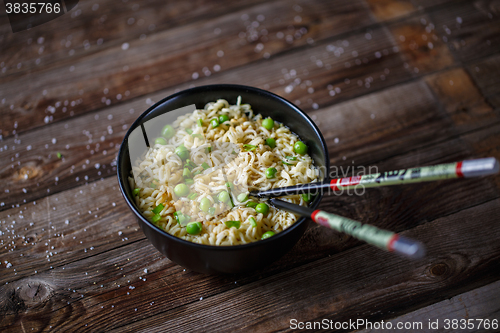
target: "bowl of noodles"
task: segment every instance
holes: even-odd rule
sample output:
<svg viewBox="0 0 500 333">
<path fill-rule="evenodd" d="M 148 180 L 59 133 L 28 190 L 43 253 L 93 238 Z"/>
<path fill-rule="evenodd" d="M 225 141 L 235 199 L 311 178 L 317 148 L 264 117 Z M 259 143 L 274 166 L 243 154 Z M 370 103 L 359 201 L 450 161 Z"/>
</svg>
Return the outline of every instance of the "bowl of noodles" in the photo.
<svg viewBox="0 0 500 333">
<path fill-rule="evenodd" d="M 253 271 L 267 265 L 281 257 L 295 245 L 307 228 L 308 219 L 275 208 L 260 199 L 249 197 L 249 192 L 324 180 L 330 162 L 324 138 L 312 120 L 296 106 L 279 96 L 260 89 L 238 85 L 207 85 L 184 90 L 167 97 L 149 108 L 135 121 L 126 134 L 118 154 L 117 169 L 120 189 L 127 204 L 137 218 L 139 225 L 152 245 L 171 260 L 193 271 L 205 273 L 237 273 Z M 293 203 L 316 208 L 321 200 L 321 192 L 315 196 L 295 195 L 281 198 Z"/>
</svg>

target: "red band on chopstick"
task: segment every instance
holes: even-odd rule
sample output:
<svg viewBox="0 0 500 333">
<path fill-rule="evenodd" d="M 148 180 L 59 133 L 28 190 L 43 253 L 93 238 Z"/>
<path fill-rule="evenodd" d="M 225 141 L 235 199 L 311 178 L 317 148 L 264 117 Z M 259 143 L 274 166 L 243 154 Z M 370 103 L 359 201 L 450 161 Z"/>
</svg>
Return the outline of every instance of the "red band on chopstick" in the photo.
<svg viewBox="0 0 500 333">
<path fill-rule="evenodd" d="M 463 162 L 461 161 L 462 162 L 458 162 L 456 166 L 456 175 L 461 178 L 465 177 L 464 176 L 462 172 L 462 166 Z"/>
<path fill-rule="evenodd" d="M 317 213 L 321 212 L 319 211 L 321 210 L 316 210 L 311 214 L 311 218 L 315 223 L 316 221 L 316 217 Z"/>
<path fill-rule="evenodd" d="M 394 243 L 398 240 L 399 236 L 398 234 L 394 234 L 389 241 L 387 245 L 387 247 L 389 251 L 393 251 L 394 249 Z"/>
<path fill-rule="evenodd" d="M 340 180 L 338 179 L 332 179 L 330 183 L 330 186 L 333 191 L 337 191 L 338 190 L 337 183 Z"/>
<path fill-rule="evenodd" d="M 362 176 L 356 176 L 352 177 L 349 177 L 337 179 L 332 179 L 330 183 L 330 186 L 333 191 L 340 190 L 339 186 L 342 187 L 353 186 L 357 185 L 361 182 Z"/>
</svg>

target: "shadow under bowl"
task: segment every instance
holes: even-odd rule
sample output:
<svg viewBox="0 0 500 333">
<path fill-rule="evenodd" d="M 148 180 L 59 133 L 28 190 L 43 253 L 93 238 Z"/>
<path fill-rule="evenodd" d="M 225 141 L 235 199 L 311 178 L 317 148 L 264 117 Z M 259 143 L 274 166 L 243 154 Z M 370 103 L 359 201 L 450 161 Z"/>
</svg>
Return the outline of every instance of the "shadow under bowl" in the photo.
<svg viewBox="0 0 500 333">
<path fill-rule="evenodd" d="M 146 121 L 164 113 L 195 103 L 197 109 L 203 109 L 206 104 L 221 99 L 225 99 L 231 104 L 235 104 L 239 95 L 242 99 L 242 103 L 250 104 L 255 114 L 260 114 L 264 117 L 270 117 L 291 129 L 308 147 L 308 152 L 315 164 L 320 170 L 320 180 L 324 179 L 329 168 L 329 160 L 327 148 L 323 136 L 312 120 L 300 109 L 280 96 L 260 89 L 246 86 L 227 84 L 212 85 L 201 86 L 181 91 L 167 97 L 155 104 L 142 114 L 132 125 L 124 138 L 119 151 L 117 163 L 118 180 L 121 192 L 127 204 L 136 217 L 141 228 L 148 239 L 158 250 L 171 260 L 184 267 L 194 271 L 208 274 L 217 273 L 238 273 L 254 271 L 263 267 L 280 258 L 296 244 L 307 228 L 309 220 L 303 217 L 287 229 L 267 239 L 248 244 L 232 246 L 220 246 L 202 245 L 186 241 L 169 234 L 150 222 L 142 215 L 133 198 L 133 189 L 129 186 L 128 178 L 131 174 L 131 165 L 128 144 L 128 139 L 131 132 Z M 309 207 L 315 208 L 319 205 L 322 195 L 318 194 Z"/>
</svg>

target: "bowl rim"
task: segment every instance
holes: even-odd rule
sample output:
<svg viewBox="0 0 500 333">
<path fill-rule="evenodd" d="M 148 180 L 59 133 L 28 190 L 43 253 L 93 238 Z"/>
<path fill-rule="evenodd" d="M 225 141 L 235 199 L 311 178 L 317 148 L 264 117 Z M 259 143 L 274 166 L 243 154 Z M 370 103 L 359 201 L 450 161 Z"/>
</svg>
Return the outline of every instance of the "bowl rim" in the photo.
<svg viewBox="0 0 500 333">
<path fill-rule="evenodd" d="M 295 223 L 281 232 L 269 238 L 245 244 L 231 245 L 210 245 L 200 244 L 185 240 L 170 234 L 152 223 L 145 218 L 136 206 L 135 202 L 127 196 L 124 186 L 129 183 L 121 177 L 121 161 L 128 147 L 128 138 L 131 132 L 139 125 L 141 121 L 153 111 L 169 100 L 173 99 L 181 95 L 188 93 L 219 90 L 221 89 L 232 90 L 238 90 L 265 95 L 271 98 L 276 99 L 285 104 L 291 109 L 300 114 L 320 139 L 321 143 L 320 146 L 323 150 L 325 154 L 325 168 L 328 173 L 330 161 L 325 139 L 317 126 L 308 115 L 294 104 L 282 97 L 274 93 L 258 88 L 249 86 L 234 84 L 214 84 L 193 87 L 176 92 L 162 99 L 151 106 L 139 116 L 129 128 L 122 141 L 117 157 L 117 174 L 120 191 L 128 206 L 136 216 L 153 230 L 165 236 L 173 241 L 189 246 L 201 249 L 216 251 L 242 250 L 262 245 L 278 239 L 289 233 L 307 220 L 305 216 L 299 217 Z M 323 195 L 321 192 L 309 207 L 315 210 L 322 199 Z"/>
</svg>

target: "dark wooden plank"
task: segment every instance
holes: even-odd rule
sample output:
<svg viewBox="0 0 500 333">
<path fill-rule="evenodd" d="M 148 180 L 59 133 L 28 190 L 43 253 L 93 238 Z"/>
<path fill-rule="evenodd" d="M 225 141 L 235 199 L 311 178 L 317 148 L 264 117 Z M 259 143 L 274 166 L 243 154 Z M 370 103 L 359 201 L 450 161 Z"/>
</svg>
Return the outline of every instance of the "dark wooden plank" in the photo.
<svg viewBox="0 0 500 333">
<path fill-rule="evenodd" d="M 310 113 L 321 129 L 330 148 L 333 163 L 342 163 L 343 157 L 353 153 L 366 156 L 369 150 L 382 159 L 414 145 L 429 144 L 430 140 L 442 140 L 437 134 L 448 136 L 471 130 L 496 120 L 481 103 L 482 99 L 474 86 L 467 80 L 450 88 L 439 92 L 437 86 L 432 90 L 420 81 L 319 110 Z M 42 197 L 49 191 L 58 192 L 114 173 L 114 166 L 111 165 L 119 144 L 129 125 L 147 105 L 139 100 L 113 107 L 94 115 L 88 115 L 63 123 L 57 123 L 21 136 L 4 140 L 1 150 L 4 157 L 0 162 L 0 177 L 5 185 L 5 190 L 0 195 L 0 211 L 20 202 L 17 198 L 29 201 Z M 470 115 L 466 122 L 455 124 L 444 114 L 439 112 L 440 106 L 434 99 L 433 94 L 440 96 L 443 104 L 463 93 L 471 95 L 464 105 L 474 112 L 483 112 L 484 116 L 474 118 Z M 242 69 L 235 73 L 225 73 L 218 78 L 207 78 L 199 83 L 235 82 L 250 73 Z M 348 97 L 329 96 L 328 91 L 336 91 L 322 88 L 321 79 L 310 82 L 318 95 L 328 95 L 330 99 L 340 99 Z M 302 87 L 296 87 L 292 92 L 280 92 L 292 101 L 303 96 Z M 259 66 L 262 71 L 279 72 L 278 60 L 270 62 L 270 66 Z M 393 84 L 403 79 L 397 74 L 373 85 Z M 340 93 L 349 96 L 366 93 L 367 87 L 354 89 Z M 150 96 L 150 100 L 157 100 L 173 92 L 169 90 Z M 281 65 L 286 66 L 295 62 L 294 57 L 284 57 Z M 253 85 L 268 85 L 259 75 Z M 271 89 L 279 93 L 280 84 L 277 78 Z M 369 65 L 371 71 L 382 70 L 379 64 Z M 460 80 L 468 77 L 459 70 L 456 78 Z M 308 70 L 313 74 L 312 64 L 305 61 Z M 311 53 L 304 52 L 302 59 L 306 60 Z M 63 160 L 57 158 L 57 151 L 62 152 Z M 53 145 L 54 133 L 60 133 Z M 431 77 L 431 81 L 436 81 L 439 75 Z M 446 73 L 440 81 L 446 83 Z M 130 114 L 129 109 L 137 110 Z M 480 107 L 482 111 L 473 110 Z"/>
<path fill-rule="evenodd" d="M 0 79 L 13 80 L 27 74 L 56 67 L 68 67 L 72 64 L 79 62 L 81 58 L 100 52 L 117 45 L 142 38 L 146 38 L 151 35 L 165 30 L 172 29 L 199 21 L 206 21 L 233 11 L 238 11 L 264 2 L 260 0 L 230 1 L 214 1 L 200 0 L 185 2 L 172 2 L 166 3 L 160 0 L 154 0 L 138 3 L 105 0 L 97 2 L 81 2 L 70 13 L 36 28 L 13 34 L 8 20 L 2 21 L 0 28 L 0 46 L 4 52 L 0 56 L 0 62 L 5 63 L 0 72 Z"/>
<path fill-rule="evenodd" d="M 3 302 L 0 326 L 3 330 L 20 330 L 22 326 L 59 331 L 87 330 L 94 331 L 116 328 L 134 330 L 161 325 L 205 325 L 210 328 L 229 330 L 225 325 L 235 325 L 234 321 L 219 322 L 219 318 L 229 311 L 246 317 L 246 321 L 236 321 L 253 330 L 268 330 L 260 320 L 274 318 L 275 329 L 288 327 L 287 321 L 295 316 L 300 320 L 311 320 L 333 314 L 331 319 L 362 318 L 380 319 L 394 316 L 447 298 L 498 279 L 495 263 L 500 253 L 497 240 L 500 230 L 496 218 L 499 212 L 500 204 L 497 200 L 433 221 L 409 231 L 405 235 L 424 240 L 429 250 L 429 256 L 422 261 L 412 262 L 365 245 L 294 268 L 270 274 L 269 270 L 238 276 L 207 276 L 186 271 L 162 257 L 147 241 L 143 240 L 51 269 L 1 286 L 0 293 Z M 40 291 L 34 298 L 32 287 Z M 197 314 L 198 321 L 192 321 L 193 312 Z M 483 228 L 476 228 L 479 219 Z M 315 299 L 315 305 L 311 306 L 310 299 Z M 218 316 L 202 315 L 209 312 Z M 374 312 L 374 303 L 379 305 Z"/>
<path fill-rule="evenodd" d="M 475 81 L 480 88 L 488 103 L 492 105 L 497 108 L 500 108 L 500 55 L 495 55 L 493 56 L 474 64 L 471 64 L 468 68 L 469 71 L 475 80 Z"/>
<path fill-rule="evenodd" d="M 44 125 L 46 121 L 51 122 L 104 107 L 108 104 L 116 103 L 190 81 L 199 76 L 207 76 L 220 70 L 226 70 L 264 59 L 288 50 L 350 31 L 354 27 L 362 27 L 373 22 L 368 9 L 361 0 L 351 2 L 318 0 L 313 2 L 302 0 L 295 7 L 286 0 L 264 4 L 216 18 L 160 32 L 144 40 L 134 40 L 125 45 L 117 45 L 84 58 L 73 66 L 64 66 L 18 78 L 13 82 L 0 83 L 0 100 L 5 99 L 5 104 L 1 105 L 3 116 L 2 136 L 12 135 L 17 121 L 17 133 Z M 262 22 L 257 21 L 258 15 L 264 15 Z M 70 105 L 63 105 L 66 99 Z M 280 13 L 278 19 L 274 13 Z"/>
<path fill-rule="evenodd" d="M 0 277 L 0 284 L 27 276 L 62 265 L 124 245 L 145 238 L 135 220 L 132 216 L 119 191 L 116 177 L 110 177 L 103 181 L 99 181 L 54 195 L 48 195 L 44 198 L 0 213 L 1 228 L 0 243 L 0 254 L 4 265 L 11 265 L 10 269 L 5 269 Z"/>
<path fill-rule="evenodd" d="M 399 24 L 393 24 L 390 28 L 396 41 L 403 52 L 403 56 L 405 60 L 405 67 L 411 73 L 416 76 L 421 72 L 431 72 L 443 69 L 449 67 L 455 62 L 446 44 L 442 42 L 436 33 L 434 21 L 426 14 L 406 20 Z"/>
<path fill-rule="evenodd" d="M 0 283 L 31 275 L 35 271 L 47 270 L 48 266 L 56 266 L 84 258 L 89 253 L 101 253 L 123 244 L 143 238 L 118 191 L 115 178 L 110 178 L 53 195 L 33 204 L 29 203 L 0 213 L 0 220 L 5 227 L 1 239 L 2 246 L 0 250 L 3 260 L 14 266 L 0 279 Z M 499 197 L 500 176 L 487 179 L 455 181 L 367 190 L 363 196 L 331 196 L 323 198 L 322 209 L 397 231 L 404 230 L 425 222 Z M 453 161 L 472 156 L 493 156 L 500 158 L 498 133 L 500 124 L 456 138 L 410 152 L 404 152 L 399 156 L 371 164 L 381 171 Z M 291 266 L 321 258 L 328 254 L 342 251 L 360 244 L 349 237 L 339 235 L 334 232 L 313 225 L 289 256 L 273 266 L 273 270 L 283 270 Z M 352 166 L 348 161 L 343 167 Z"/>
<path fill-rule="evenodd" d="M 419 227 L 405 234 L 425 240 L 428 247 L 428 256 L 424 260 L 412 262 L 386 254 L 374 254 L 372 247 L 364 246 L 333 256 L 266 278 L 220 294 L 167 311 L 146 320 L 141 320 L 119 328 L 120 331 L 166 331 L 173 332 L 191 330 L 201 327 L 207 330 L 222 332 L 244 329 L 256 332 L 266 332 L 272 330 L 290 330 L 290 320 L 305 321 L 320 321 L 324 318 L 337 322 L 348 321 L 353 318 L 365 318 L 371 321 L 379 320 L 425 306 L 497 280 L 500 272 L 494 265 L 500 257 L 500 250 L 497 239 L 500 235 L 500 227 L 495 216 L 500 213 L 500 201 L 496 200 L 454 215 L 448 216 Z M 236 315 L 245 320 L 228 320 Z M 482 228 L 476 227 L 480 219 Z M 192 314 L 196 314 L 197 319 L 193 321 Z"/>
<path fill-rule="evenodd" d="M 351 164 L 352 159 L 358 165 L 367 165 L 416 148 L 429 145 L 490 124 L 500 120 L 494 110 L 485 103 L 483 97 L 462 69 L 455 69 L 427 77 L 421 80 L 398 86 L 319 110 L 308 113 L 316 122 L 324 136 L 329 148 L 332 165 L 343 166 Z M 456 84 L 449 86 L 449 81 L 454 79 L 458 80 Z M 459 95 L 461 102 L 455 102 Z"/>
<path fill-rule="evenodd" d="M 263 87 L 283 95 L 306 109 L 312 109 L 318 103 L 330 103 L 366 93 L 411 77 L 402 66 L 399 53 L 392 50 L 392 38 L 385 29 L 378 29 L 372 33 L 368 44 L 364 33 L 358 34 L 352 38 L 348 46 L 344 46 L 348 54 L 336 56 L 334 51 L 325 51 L 325 44 L 249 66 L 197 81 L 200 84 L 223 83 L 240 83 L 243 78 L 246 84 Z M 12 137 L 5 140 L 2 154 L 6 157 L 0 161 L 1 178 L 6 180 L 6 188 L 9 192 L 0 194 L 0 201 L 9 206 L 16 203 L 15 197 L 21 195 L 27 200 L 33 200 L 43 195 L 56 176 L 60 177 L 58 187 L 62 189 L 69 188 L 78 176 L 77 183 L 85 182 L 85 174 L 92 180 L 101 171 L 91 167 L 96 164 L 108 166 L 125 131 L 127 125 L 132 123 L 139 113 L 130 114 L 126 111 L 131 109 L 143 111 L 148 105 L 143 101 L 135 100 L 130 103 L 120 104 L 112 108 L 103 110 L 95 115 L 87 115 L 73 119 L 65 124 L 60 122 L 20 136 L 19 139 Z M 353 83 L 357 81 L 366 81 L 366 72 L 375 73 L 386 73 L 387 78 L 374 80 L 369 88 Z M 168 90 L 148 97 L 147 102 L 156 101 L 172 92 Z M 374 55 L 375 50 L 391 50 L 389 54 L 379 59 Z M 19 121 L 19 127 L 30 117 L 18 118 L 15 109 L 13 113 Z M 351 71 L 345 68 L 345 61 L 352 62 L 355 67 Z M 55 145 L 51 144 L 54 133 L 61 133 Z M 57 160 L 56 151 L 63 152 L 64 161 Z M 66 117 L 67 113 L 56 111 L 54 117 Z M 87 112 L 89 106 L 82 102 L 81 112 Z M 349 75 L 352 84 L 346 83 L 345 75 Z M 30 193 L 23 193 L 22 188 L 30 187 Z M 325 63 L 323 67 L 317 66 L 317 60 Z M 311 59 L 322 53 L 322 59 Z M 293 86 L 298 82 L 302 82 L 293 89 L 288 87 Z M 181 90 L 189 85 L 176 86 Z M 356 59 L 362 64 L 354 65 Z M 29 172 L 28 179 L 22 178 Z M 340 41 L 338 47 L 342 47 L 343 41 Z M 33 185 L 46 183 L 40 187 Z M 63 177 L 72 181 L 63 181 Z M 366 64 L 359 59 L 366 59 Z M 106 149 L 107 155 L 101 154 Z M 99 143 L 99 152 L 95 153 L 97 149 Z M 336 84 L 330 87 L 326 84 Z M 72 174 L 70 167 L 74 166 Z M 110 172 L 109 166 L 105 172 Z"/>
<path fill-rule="evenodd" d="M 500 293 L 500 280 L 490 284 L 456 296 L 450 299 L 439 302 L 396 318 L 390 321 L 393 327 L 397 327 L 398 323 L 414 325 L 413 323 L 421 323 L 423 329 L 418 329 L 418 331 L 423 333 L 440 332 L 453 332 L 459 329 L 465 329 L 469 332 L 484 332 L 486 327 L 493 331 L 491 323 L 498 322 L 498 314 L 500 311 L 500 302 L 498 302 L 498 296 Z M 366 329 L 358 332 L 361 333 L 385 333 L 392 332 L 395 330 L 383 329 Z M 452 322 L 455 318 L 458 322 Z M 485 321 L 489 326 L 484 325 Z M 467 328 L 467 324 L 472 325 Z M 450 329 L 445 329 L 445 325 Z M 429 327 L 430 322 L 433 326 Z M 458 324 L 452 326 L 454 323 Z"/>
<path fill-rule="evenodd" d="M 401 18 L 410 15 L 416 11 L 414 4 L 409 0 L 400 1 L 396 0 L 367 0 L 367 2 L 373 15 L 380 21 L 386 21 L 392 19 Z"/>
<path fill-rule="evenodd" d="M 500 51 L 500 23 L 499 8 L 497 2 L 479 0 L 475 1 L 462 2 L 435 12 L 430 14 L 436 30 L 443 41 L 447 42 L 449 47 L 460 60 L 465 61 L 471 61 L 483 57 L 495 54 Z"/>
<path fill-rule="evenodd" d="M 354 193 L 339 195 L 331 195 L 323 198 L 320 208 L 324 210 L 391 230 L 400 231 L 446 216 L 500 197 L 500 175 L 483 178 L 436 182 L 368 189 L 361 196 Z M 349 157 L 344 164 L 336 164 L 340 171 L 350 171 L 346 176 L 352 176 L 351 169 L 355 165 L 357 173 L 362 167 L 369 171 L 370 166 L 381 171 L 388 171 L 424 165 L 431 165 L 461 160 L 465 158 L 493 156 L 500 160 L 500 140 L 498 134 L 500 130 L 500 122 L 497 125 L 475 131 L 462 136 L 428 146 L 424 146 L 390 157 L 383 157 L 383 160 L 377 161 L 378 155 L 354 156 L 355 162 L 370 157 L 375 160 L 362 163 L 351 163 Z M 360 243 L 349 237 L 315 225 L 311 225 L 309 229 L 289 256 L 307 261 L 311 258 L 320 258 L 320 253 L 334 254 Z"/>
</svg>

